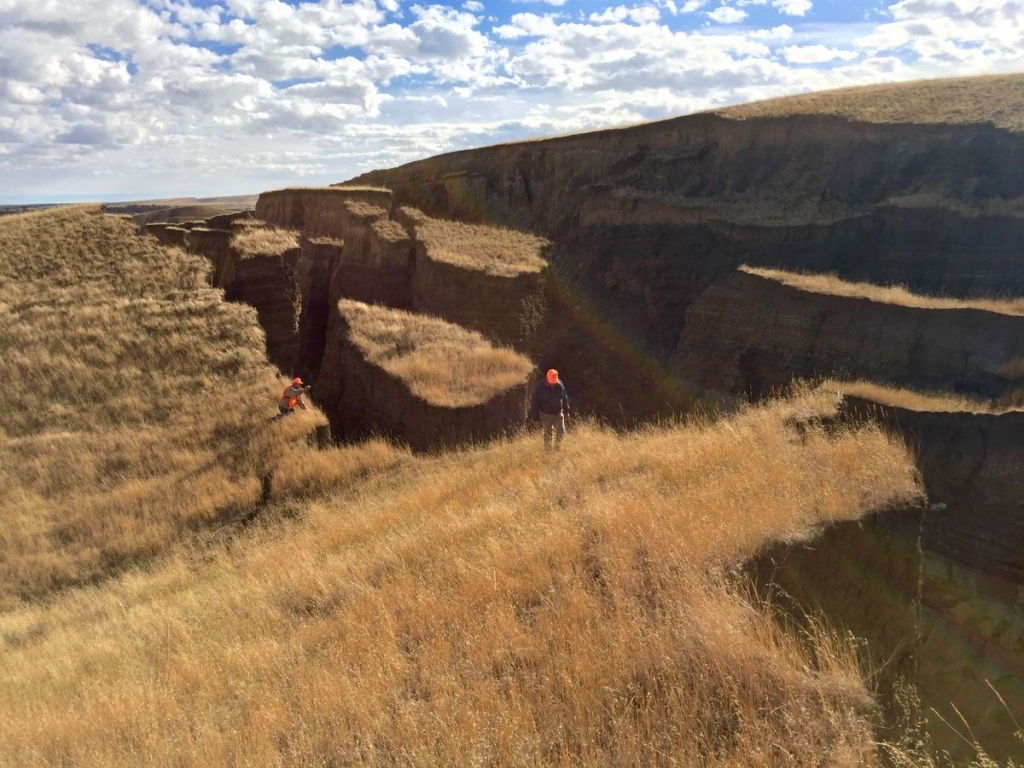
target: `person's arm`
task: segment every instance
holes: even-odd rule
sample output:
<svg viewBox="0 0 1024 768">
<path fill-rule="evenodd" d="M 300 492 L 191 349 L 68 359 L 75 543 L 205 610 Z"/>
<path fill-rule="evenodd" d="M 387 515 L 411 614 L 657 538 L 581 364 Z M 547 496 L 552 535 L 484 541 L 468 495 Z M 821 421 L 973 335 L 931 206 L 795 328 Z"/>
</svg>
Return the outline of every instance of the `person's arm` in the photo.
<svg viewBox="0 0 1024 768">
<path fill-rule="evenodd" d="M 564 385 L 560 381 L 562 392 L 562 408 L 567 415 L 570 410 L 570 402 L 567 390 Z"/>
</svg>

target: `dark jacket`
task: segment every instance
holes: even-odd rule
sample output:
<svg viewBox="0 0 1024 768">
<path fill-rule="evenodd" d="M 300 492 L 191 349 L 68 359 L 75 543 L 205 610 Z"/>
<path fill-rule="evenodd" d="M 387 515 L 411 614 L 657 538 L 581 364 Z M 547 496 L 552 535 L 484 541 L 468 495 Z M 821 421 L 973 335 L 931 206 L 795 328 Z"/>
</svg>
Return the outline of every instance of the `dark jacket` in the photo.
<svg viewBox="0 0 1024 768">
<path fill-rule="evenodd" d="M 554 385 L 550 385 L 543 378 L 537 385 L 533 393 L 530 411 L 530 420 L 539 421 L 541 412 L 550 415 L 556 415 L 561 412 L 569 410 L 569 399 L 565 388 L 561 380 Z"/>
</svg>

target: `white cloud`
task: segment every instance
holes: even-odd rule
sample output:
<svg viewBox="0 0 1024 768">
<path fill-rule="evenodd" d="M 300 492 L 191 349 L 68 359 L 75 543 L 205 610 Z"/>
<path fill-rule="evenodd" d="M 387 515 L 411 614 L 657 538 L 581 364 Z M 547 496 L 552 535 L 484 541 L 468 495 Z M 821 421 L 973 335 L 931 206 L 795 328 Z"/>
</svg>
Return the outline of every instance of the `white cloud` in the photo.
<svg viewBox="0 0 1024 768">
<path fill-rule="evenodd" d="M 659 10 L 652 6 L 643 6 L 631 8 L 624 6 L 608 7 L 600 13 L 592 13 L 589 17 L 589 21 L 593 23 L 619 23 L 627 20 L 640 24 L 658 21 L 661 15 Z"/>
<path fill-rule="evenodd" d="M 806 46 L 787 46 L 782 51 L 786 60 L 794 64 L 819 64 L 833 61 L 837 59 L 847 61 L 857 58 L 859 54 L 853 51 L 832 48 L 822 45 L 810 45 Z"/>
<path fill-rule="evenodd" d="M 782 13 L 787 15 L 802 16 L 806 15 L 813 7 L 811 0 L 773 0 L 772 5 Z"/>
<path fill-rule="evenodd" d="M 707 17 L 721 24 L 730 24 L 742 22 L 748 16 L 747 12 L 733 7 L 723 5 L 713 11 L 706 13 Z"/>
<path fill-rule="evenodd" d="M 145 196 L 257 191 L 300 178 L 311 184 L 338 181 L 365 170 L 465 146 L 636 121 L 795 92 L 891 80 L 1024 69 L 1024 0 L 887 0 L 881 23 L 827 24 L 822 9 L 813 23 L 778 24 L 813 11 L 810 0 L 625 0 L 599 6 L 591 13 L 567 12 L 551 2 L 537 2 L 508 18 L 484 20 L 485 1 L 400 6 L 397 0 L 218 0 L 215 5 L 199 0 L 77 0 L 0 0 L 0 190 L 15 196 L 59 190 L 91 196 L 119 189 Z"/>
</svg>

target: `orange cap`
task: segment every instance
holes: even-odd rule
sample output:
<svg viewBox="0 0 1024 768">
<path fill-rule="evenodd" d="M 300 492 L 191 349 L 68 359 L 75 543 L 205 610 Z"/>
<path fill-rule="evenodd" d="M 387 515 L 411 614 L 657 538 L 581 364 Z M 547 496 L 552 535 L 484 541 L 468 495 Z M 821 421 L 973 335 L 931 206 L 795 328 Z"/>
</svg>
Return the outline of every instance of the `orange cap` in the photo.
<svg viewBox="0 0 1024 768">
<path fill-rule="evenodd" d="M 553 385 L 558 383 L 558 371 L 554 369 L 549 369 L 546 375 L 546 379 L 548 383 Z"/>
<path fill-rule="evenodd" d="M 303 386 L 303 382 L 302 382 L 301 378 L 297 377 L 292 380 L 292 384 L 296 386 Z"/>
</svg>

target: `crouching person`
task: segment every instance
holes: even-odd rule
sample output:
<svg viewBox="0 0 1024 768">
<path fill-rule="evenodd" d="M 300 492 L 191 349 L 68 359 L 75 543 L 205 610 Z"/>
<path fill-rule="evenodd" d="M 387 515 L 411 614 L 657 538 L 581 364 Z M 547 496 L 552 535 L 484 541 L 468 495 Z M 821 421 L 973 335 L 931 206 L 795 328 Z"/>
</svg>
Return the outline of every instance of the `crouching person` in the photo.
<svg viewBox="0 0 1024 768">
<path fill-rule="evenodd" d="M 295 377 L 292 382 L 283 392 L 279 404 L 279 416 L 286 416 L 292 414 L 296 406 L 306 410 L 306 405 L 302 398 L 308 392 L 309 388 L 304 386 L 301 378 Z"/>
<path fill-rule="evenodd" d="M 569 399 L 564 385 L 559 379 L 557 370 L 549 369 L 544 379 L 537 384 L 532 396 L 530 415 L 531 420 L 541 426 L 544 446 L 549 449 L 553 447 L 558 450 L 565 433 L 565 417 L 569 410 Z"/>
</svg>

